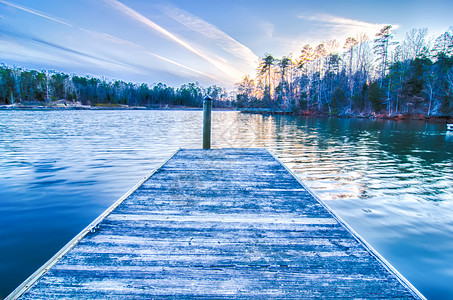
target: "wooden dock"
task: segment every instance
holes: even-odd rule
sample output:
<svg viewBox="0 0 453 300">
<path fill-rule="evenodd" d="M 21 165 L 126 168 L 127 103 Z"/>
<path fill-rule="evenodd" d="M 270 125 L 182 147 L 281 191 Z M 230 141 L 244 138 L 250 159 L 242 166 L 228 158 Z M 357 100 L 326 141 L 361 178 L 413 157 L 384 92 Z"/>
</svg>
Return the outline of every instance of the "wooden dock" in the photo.
<svg viewBox="0 0 453 300">
<path fill-rule="evenodd" d="M 321 299 L 366 298 L 424 299 L 421 294 L 346 225 L 305 188 L 293 174 L 266 149 L 217 149 L 213 150 L 180 150 L 152 174 L 111 207 L 12 293 L 7 299 L 106 298 L 120 299 L 191 298 L 245 298 L 249 299 L 276 298 L 317 298 Z"/>
</svg>

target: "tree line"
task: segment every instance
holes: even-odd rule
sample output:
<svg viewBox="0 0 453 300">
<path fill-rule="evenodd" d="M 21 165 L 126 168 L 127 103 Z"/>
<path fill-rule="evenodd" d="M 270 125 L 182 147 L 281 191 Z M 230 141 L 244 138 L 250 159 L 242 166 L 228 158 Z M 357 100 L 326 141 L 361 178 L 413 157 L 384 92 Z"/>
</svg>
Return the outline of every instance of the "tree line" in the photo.
<svg viewBox="0 0 453 300">
<path fill-rule="evenodd" d="M 231 107 L 233 104 L 225 89 L 215 85 L 204 87 L 197 83 L 188 83 L 176 88 L 160 83 L 149 85 L 144 83 L 138 84 L 118 80 L 114 81 L 88 76 L 69 75 L 62 72 L 29 70 L 16 67 L 9 67 L 3 64 L 0 68 L 0 104 L 6 105 L 15 103 L 30 104 L 43 104 L 58 100 L 77 101 L 84 105 L 102 105 L 117 106 L 121 105 L 154 107 L 170 105 L 174 106 L 201 107 L 204 95 L 210 95 L 216 107 Z"/>
<path fill-rule="evenodd" d="M 361 115 L 385 114 L 389 116 L 418 114 L 426 117 L 448 115 L 453 115 L 453 27 L 433 40 L 429 40 L 427 28 L 414 29 L 407 32 L 403 41 L 397 42 L 393 40 L 394 36 L 391 24 L 382 28 L 372 40 L 364 34 L 353 37 L 348 37 L 342 45 L 335 40 L 325 41 L 314 47 L 308 44 L 304 46 L 298 57 L 294 58 L 290 55 L 278 59 L 268 52 L 260 59 L 256 78 L 245 77 L 238 83 L 237 103 L 238 107 L 266 107 L 306 114 Z"/>
</svg>

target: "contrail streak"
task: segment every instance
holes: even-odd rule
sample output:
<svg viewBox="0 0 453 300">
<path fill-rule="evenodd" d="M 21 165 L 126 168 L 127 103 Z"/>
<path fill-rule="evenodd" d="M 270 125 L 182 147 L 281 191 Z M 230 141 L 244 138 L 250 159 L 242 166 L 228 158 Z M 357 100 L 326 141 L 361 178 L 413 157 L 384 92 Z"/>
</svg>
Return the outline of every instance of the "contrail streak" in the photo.
<svg viewBox="0 0 453 300">
<path fill-rule="evenodd" d="M 196 49 L 188 43 L 173 34 L 144 16 L 136 11 L 116 0 L 103 0 L 108 4 L 115 9 L 119 10 L 133 19 L 142 23 L 143 24 L 156 31 L 165 37 L 176 43 L 210 63 L 223 72 L 232 78 L 237 79 L 238 75 L 236 70 L 232 69 L 229 65 L 213 59 Z"/>
<path fill-rule="evenodd" d="M 147 54 L 157 58 L 166 62 L 172 64 L 201 75 L 217 81 L 217 78 L 214 77 L 206 73 L 202 72 L 198 70 L 182 64 L 175 61 L 159 55 L 155 53 L 149 51 L 145 49 L 141 46 L 132 42 L 122 39 L 119 38 L 115 36 L 101 32 L 97 32 L 81 28 L 79 29 L 88 33 L 96 35 L 102 38 L 116 42 L 134 47 L 143 51 Z"/>
<path fill-rule="evenodd" d="M 25 7 L 14 3 L 2 0 L 0 0 L 0 3 L 2 3 L 4 4 L 15 8 L 29 13 L 49 20 L 54 22 L 62 24 L 68 26 L 73 26 L 70 24 L 62 21 L 48 16 L 42 13 L 36 11 L 30 8 Z"/>
</svg>

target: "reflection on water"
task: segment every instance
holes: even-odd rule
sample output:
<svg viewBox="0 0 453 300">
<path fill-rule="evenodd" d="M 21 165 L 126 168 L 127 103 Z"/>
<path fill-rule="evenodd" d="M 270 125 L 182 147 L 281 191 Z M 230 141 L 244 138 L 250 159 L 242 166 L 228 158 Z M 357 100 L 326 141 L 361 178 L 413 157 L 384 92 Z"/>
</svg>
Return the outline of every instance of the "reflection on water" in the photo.
<svg viewBox="0 0 453 300">
<path fill-rule="evenodd" d="M 280 157 L 317 195 L 371 244 L 423 293 L 430 298 L 453 298 L 453 203 L 453 134 L 446 132 L 444 124 L 430 124 L 423 122 L 398 122 L 378 120 L 342 119 L 255 115 L 232 112 L 213 112 L 213 147 L 267 147 Z M 5 296 L 111 204 L 179 147 L 201 148 L 201 111 L 0 111 L 0 242 L 0 297 Z"/>
</svg>

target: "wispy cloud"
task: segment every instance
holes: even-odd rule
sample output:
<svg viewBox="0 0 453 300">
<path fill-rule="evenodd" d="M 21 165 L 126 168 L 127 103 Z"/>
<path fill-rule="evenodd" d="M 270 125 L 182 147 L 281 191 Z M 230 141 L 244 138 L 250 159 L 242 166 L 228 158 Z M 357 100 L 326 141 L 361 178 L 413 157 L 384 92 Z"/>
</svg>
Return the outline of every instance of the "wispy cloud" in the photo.
<svg viewBox="0 0 453 300">
<path fill-rule="evenodd" d="M 36 58 L 41 63 L 49 63 L 53 65 L 57 65 L 61 64 L 67 61 L 59 57 L 48 52 L 46 52 L 37 50 L 36 47 L 27 47 L 23 42 L 19 42 L 15 40 L 9 39 L 4 39 L 4 37 L 0 36 L 0 56 L 4 59 L 9 59 L 14 61 L 27 62 L 35 63 Z M 14 49 L 14 52 L 9 50 Z"/>
<path fill-rule="evenodd" d="M 166 38 L 174 42 L 196 55 L 208 62 L 224 73 L 227 77 L 233 80 L 237 80 L 237 78 L 241 76 L 240 72 L 236 70 L 226 63 L 212 58 L 208 54 L 197 49 L 190 44 L 144 16 L 138 12 L 120 2 L 116 0 L 104 0 L 107 4 L 116 9 L 120 11 L 131 18 L 141 23 L 157 32 Z"/>
<path fill-rule="evenodd" d="M 245 63 L 254 67 L 259 58 L 247 47 L 236 40 L 215 26 L 184 10 L 172 5 L 167 5 L 160 8 L 170 17 L 192 30 L 201 34 L 216 44 L 224 50 L 229 53 L 240 59 Z"/>
<path fill-rule="evenodd" d="M 142 51 L 148 55 L 152 56 L 166 62 L 192 72 L 206 77 L 211 79 L 216 80 L 213 76 L 177 62 L 168 58 L 162 56 L 152 52 L 137 44 L 117 37 L 103 32 L 99 32 L 82 28 L 79 29 L 83 31 L 109 41 L 116 43 L 133 47 Z"/>
<path fill-rule="evenodd" d="M 147 52 L 148 54 L 160 59 L 169 63 L 185 69 L 203 76 L 207 77 L 211 79 L 216 80 L 216 78 L 208 74 L 195 69 L 182 64 L 167 58 L 161 56 L 151 52 Z"/>
<path fill-rule="evenodd" d="M 325 25 L 330 27 L 331 32 L 337 35 L 354 35 L 358 33 L 364 32 L 371 36 L 378 32 L 382 27 L 389 24 L 372 23 L 359 20 L 350 19 L 342 17 L 325 14 L 316 14 L 314 15 L 306 16 L 304 15 L 298 16 L 302 19 L 319 23 L 324 23 Z M 394 29 L 400 27 L 396 24 L 391 24 Z"/>
<path fill-rule="evenodd" d="M 265 21 L 260 24 L 260 26 L 264 34 L 268 39 L 273 38 L 275 27 L 272 23 Z"/>
<path fill-rule="evenodd" d="M 104 57 L 90 53 L 87 51 L 81 51 L 74 48 L 70 48 L 63 45 L 58 42 L 48 40 L 26 33 L 6 31 L 0 28 L 0 38 L 3 39 L 3 42 L 8 41 L 9 44 L 21 45 L 22 51 L 28 46 L 29 50 L 29 53 L 33 53 L 33 55 L 26 55 L 32 59 L 36 59 L 40 57 L 46 57 L 46 61 L 58 61 L 60 65 L 65 64 L 71 64 L 75 62 L 80 62 L 83 64 L 90 64 L 99 66 L 108 69 L 116 69 L 125 70 L 137 73 L 141 72 L 138 67 L 127 64 L 120 61 Z M 0 57 L 7 54 L 6 52 L 2 53 L 0 51 Z M 53 59 L 51 60 L 47 59 L 50 54 Z M 14 58 L 17 53 L 11 53 Z M 10 49 L 17 49 L 15 46 Z"/>
<path fill-rule="evenodd" d="M 100 32 L 83 28 L 79 28 L 80 30 L 89 34 L 108 41 L 124 45 L 136 47 L 140 47 L 140 46 L 134 43 L 117 37 L 103 32 Z"/>
<path fill-rule="evenodd" d="M 53 48 L 70 54 L 74 54 L 85 60 L 92 62 L 96 62 L 97 61 L 101 63 L 99 64 L 103 64 L 106 63 L 115 65 L 124 69 L 127 69 L 132 70 L 129 65 L 123 64 L 123 63 L 104 58 L 103 58 L 86 53 L 73 49 L 62 46 L 56 43 L 51 42 L 38 38 L 32 38 L 32 41 Z"/>
<path fill-rule="evenodd" d="M 0 0 L 0 3 L 2 3 L 9 6 L 26 12 L 32 14 L 46 19 L 54 22 L 68 26 L 73 26 L 70 24 L 50 16 L 46 15 L 43 13 L 24 6 L 19 5 L 12 2 L 4 1 L 5 0 Z"/>
<path fill-rule="evenodd" d="M 133 19 L 139 22 L 156 31 L 165 37 L 173 41 L 182 46 L 188 50 L 202 57 L 204 55 L 201 53 L 186 42 L 157 24 L 131 8 L 116 0 L 103 0 L 112 7 L 118 10 L 127 15 Z"/>
</svg>

